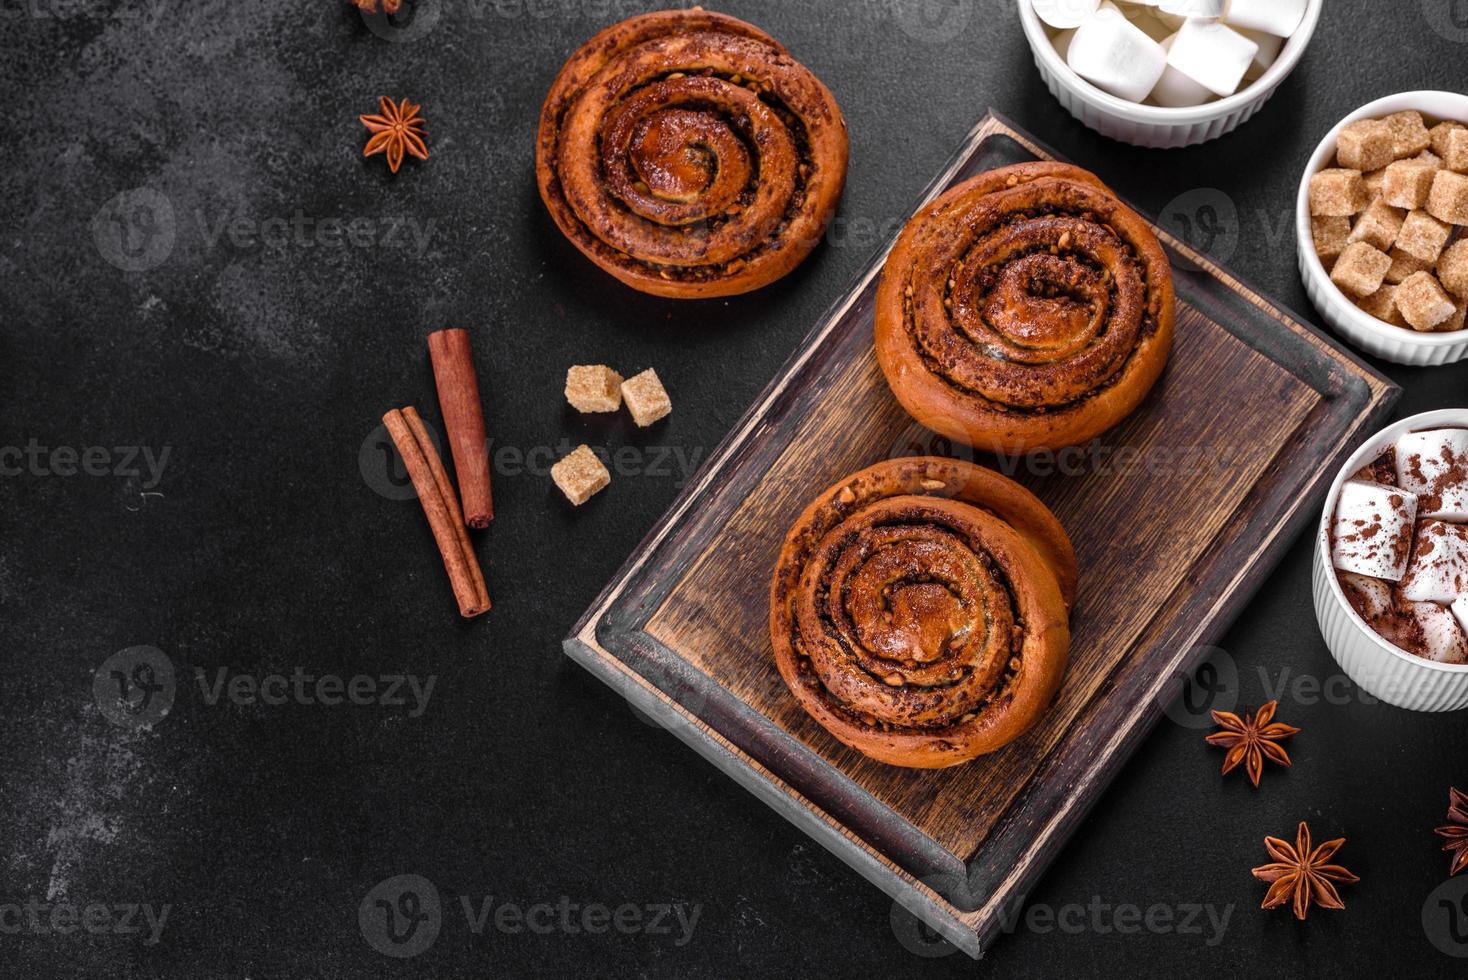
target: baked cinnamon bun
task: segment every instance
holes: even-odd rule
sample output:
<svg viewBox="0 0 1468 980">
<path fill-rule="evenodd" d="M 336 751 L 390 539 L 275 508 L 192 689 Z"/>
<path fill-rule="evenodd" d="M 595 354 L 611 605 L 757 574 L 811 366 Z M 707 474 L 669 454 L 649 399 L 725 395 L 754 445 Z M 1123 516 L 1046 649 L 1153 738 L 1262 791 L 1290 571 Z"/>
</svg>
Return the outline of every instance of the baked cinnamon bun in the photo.
<svg viewBox="0 0 1468 980">
<path fill-rule="evenodd" d="M 946 436 L 989 451 L 1017 453 L 1084 444 L 1136 410 L 1163 372 L 1172 345 L 1175 317 L 1174 294 L 1168 260 L 1147 222 L 1119 201 L 1091 172 L 1058 163 L 1032 163 L 990 171 L 955 187 L 918 213 L 907 225 L 885 264 L 876 304 L 876 354 L 893 393 L 915 419 Z"/>
<path fill-rule="evenodd" d="M 844 120 L 831 92 L 768 34 L 736 18 L 695 8 L 643 14 L 608 28 L 591 39 L 569 59 L 554 82 L 542 109 L 537 148 L 537 177 L 542 197 L 561 231 L 598 266 L 635 289 L 673 299 L 727 296 L 756 289 L 789 274 L 818 243 L 843 191 L 849 145 Z"/>
<path fill-rule="evenodd" d="M 877 760 L 897 766 L 932 769 L 956 765 L 1001 748 L 1029 729 L 1051 703 L 1064 674 L 1069 648 L 1069 610 L 1076 584 L 1076 561 L 1066 532 L 1044 504 L 1017 483 L 974 464 L 936 456 L 892 460 L 856 473 L 824 492 L 800 516 L 783 545 L 771 585 L 771 636 L 779 674 L 807 712 L 840 741 Z"/>
</svg>

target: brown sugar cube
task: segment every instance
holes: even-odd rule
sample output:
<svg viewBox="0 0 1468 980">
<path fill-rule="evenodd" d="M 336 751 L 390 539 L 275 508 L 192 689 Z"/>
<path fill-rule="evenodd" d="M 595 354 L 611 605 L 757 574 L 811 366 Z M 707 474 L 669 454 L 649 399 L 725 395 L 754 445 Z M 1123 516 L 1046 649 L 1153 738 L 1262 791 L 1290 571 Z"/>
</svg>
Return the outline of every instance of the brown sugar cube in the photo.
<svg viewBox="0 0 1468 980">
<path fill-rule="evenodd" d="M 1391 263 L 1389 255 L 1364 242 L 1356 242 L 1347 246 L 1337 261 L 1330 275 L 1331 280 L 1348 295 L 1358 298 L 1369 296 L 1381 287 Z"/>
<path fill-rule="evenodd" d="M 1433 153 L 1442 158 L 1446 157 L 1451 134 L 1455 131 L 1468 129 L 1461 123 L 1453 121 L 1446 121 L 1434 127 L 1429 132 Z"/>
<path fill-rule="evenodd" d="M 1468 128 L 1453 129 L 1448 133 L 1445 143 L 1445 151 L 1442 155 L 1443 165 L 1448 169 L 1458 173 L 1468 173 Z"/>
<path fill-rule="evenodd" d="M 671 402 L 654 369 L 649 369 L 623 382 L 622 389 L 623 398 L 637 426 L 646 427 L 663 418 L 671 412 Z"/>
<path fill-rule="evenodd" d="M 1462 238 L 1443 252 L 1437 263 L 1437 274 L 1440 281 L 1448 291 L 1461 300 L 1468 301 L 1468 238 Z"/>
<path fill-rule="evenodd" d="M 1422 271 L 1410 277 L 1396 288 L 1395 302 L 1402 316 L 1412 328 L 1418 331 L 1432 331 L 1456 314 L 1456 305 L 1433 275 Z"/>
<path fill-rule="evenodd" d="M 1413 211 L 1404 221 L 1398 233 L 1395 247 L 1430 266 L 1438 260 L 1452 233 L 1451 227 L 1437 220 L 1425 211 Z"/>
<path fill-rule="evenodd" d="M 1391 115 L 1382 120 L 1391 130 L 1394 140 L 1394 156 L 1399 160 L 1414 156 L 1431 146 L 1431 137 L 1421 114 L 1415 111 L 1403 111 Z"/>
<path fill-rule="evenodd" d="M 1388 252 L 1395 242 L 1407 213 L 1388 205 L 1382 200 L 1377 198 L 1357 220 L 1348 239 L 1351 243 L 1363 241 L 1383 252 Z"/>
<path fill-rule="evenodd" d="M 1386 168 L 1363 174 L 1362 181 L 1362 187 L 1368 202 L 1373 201 L 1382 196 L 1385 180 Z"/>
<path fill-rule="evenodd" d="M 1311 227 L 1314 246 L 1323 264 L 1329 267 L 1349 243 L 1351 226 L 1349 218 L 1342 216 L 1311 217 Z"/>
<path fill-rule="evenodd" d="M 579 365 L 568 368 L 565 386 L 565 395 L 568 401 L 578 412 L 587 413 L 617 412 L 621 405 L 621 386 L 623 379 L 618 373 L 603 365 Z"/>
<path fill-rule="evenodd" d="M 1386 275 L 1386 282 L 1390 284 L 1398 284 L 1410 276 L 1418 272 L 1431 270 L 1432 264 L 1417 258 L 1403 251 L 1398 247 L 1393 247 L 1388 254 L 1393 262 Z"/>
<path fill-rule="evenodd" d="M 1426 150 L 1414 159 L 1424 162 L 1429 163 L 1436 169 L 1443 166 L 1442 158 L 1430 150 Z"/>
<path fill-rule="evenodd" d="M 1397 326 L 1407 326 L 1396 306 L 1395 297 L 1397 287 L 1393 285 L 1383 285 L 1380 289 L 1366 297 L 1355 301 L 1357 306 L 1365 312 L 1381 321 Z"/>
<path fill-rule="evenodd" d="M 1381 120 L 1361 120 L 1345 127 L 1339 134 L 1337 149 L 1338 163 L 1344 168 L 1366 172 L 1383 168 L 1398 158 L 1395 153 L 1396 138 L 1391 126 Z"/>
<path fill-rule="evenodd" d="M 1439 170 L 1436 174 L 1426 207 L 1426 211 L 1438 219 L 1455 225 L 1468 226 L 1468 175 L 1456 173 L 1448 170 Z"/>
<path fill-rule="evenodd" d="M 1453 332 L 1465 329 L 1468 324 L 1468 302 L 1459 301 L 1456 305 L 1455 313 L 1436 328 L 1434 332 Z"/>
<path fill-rule="evenodd" d="M 588 446 L 583 444 L 552 466 L 551 473 L 553 481 L 573 505 L 579 506 L 610 484 L 610 473 L 602 462 Z"/>
<path fill-rule="evenodd" d="M 1434 179 L 1437 168 L 1422 160 L 1401 160 L 1391 164 L 1385 169 L 1381 197 L 1389 205 L 1409 211 L 1422 208 L 1427 201 Z"/>
<path fill-rule="evenodd" d="M 1361 172 L 1355 170 L 1327 169 L 1313 175 L 1309 187 L 1310 213 L 1315 216 L 1351 216 L 1365 209 L 1369 202 L 1363 185 Z"/>
</svg>

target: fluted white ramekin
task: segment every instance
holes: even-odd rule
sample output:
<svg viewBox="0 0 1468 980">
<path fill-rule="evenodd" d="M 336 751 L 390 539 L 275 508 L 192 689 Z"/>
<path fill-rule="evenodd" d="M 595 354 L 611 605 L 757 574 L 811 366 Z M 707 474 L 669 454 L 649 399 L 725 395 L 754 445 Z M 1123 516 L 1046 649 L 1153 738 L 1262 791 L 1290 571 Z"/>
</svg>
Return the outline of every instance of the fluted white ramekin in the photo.
<svg viewBox="0 0 1468 980">
<path fill-rule="evenodd" d="M 1148 148 L 1175 148 L 1203 143 L 1221 137 L 1249 120 L 1269 99 L 1298 64 L 1318 24 L 1324 0 L 1309 0 L 1304 18 L 1294 35 L 1287 40 L 1276 60 L 1261 77 L 1234 95 L 1198 107 L 1170 108 L 1131 103 L 1103 91 L 1075 74 L 1060 56 L 1033 7 L 1032 0 L 1017 0 L 1024 31 L 1044 82 L 1063 107 L 1085 125 L 1110 138 Z"/>
<path fill-rule="evenodd" d="M 1407 653 L 1381 637 L 1359 615 L 1344 594 L 1332 563 L 1329 535 L 1341 486 L 1355 473 L 1393 445 L 1402 433 L 1445 427 L 1468 427 L 1468 409 L 1448 409 L 1421 414 L 1399 421 L 1366 441 L 1344 466 L 1331 486 L 1317 531 L 1313 564 L 1313 594 L 1317 620 L 1326 643 L 1339 665 L 1358 686 L 1383 701 L 1407 709 L 1421 711 L 1450 711 L 1468 707 L 1468 665 L 1442 664 Z"/>
<path fill-rule="evenodd" d="M 1414 366 L 1437 366 L 1462 360 L 1468 353 L 1468 329 L 1441 333 L 1422 333 L 1378 320 L 1352 303 L 1332 281 L 1314 248 L 1309 209 L 1309 185 L 1311 177 L 1326 167 L 1335 155 L 1339 133 L 1346 125 L 1362 119 L 1379 118 L 1399 111 L 1416 110 L 1433 120 L 1451 119 L 1468 123 L 1468 95 L 1436 91 L 1417 91 L 1398 94 L 1374 101 L 1350 114 L 1325 136 L 1309 162 L 1300 185 L 1297 200 L 1297 247 L 1302 279 L 1310 299 L 1330 326 L 1352 343 L 1371 354 L 1398 363 Z"/>
</svg>

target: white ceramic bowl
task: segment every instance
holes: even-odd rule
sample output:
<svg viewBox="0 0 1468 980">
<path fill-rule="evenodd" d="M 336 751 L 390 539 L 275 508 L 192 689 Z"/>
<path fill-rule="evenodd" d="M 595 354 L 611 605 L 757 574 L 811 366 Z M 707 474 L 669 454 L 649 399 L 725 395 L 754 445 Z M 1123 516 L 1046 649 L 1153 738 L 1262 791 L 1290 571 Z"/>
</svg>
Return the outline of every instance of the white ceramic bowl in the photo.
<svg viewBox="0 0 1468 980">
<path fill-rule="evenodd" d="M 1365 105 L 1342 120 L 1322 141 L 1311 158 L 1301 182 L 1297 199 L 1297 248 L 1302 277 L 1307 293 L 1321 315 L 1337 332 L 1368 353 L 1398 363 L 1414 366 L 1435 366 L 1459 361 L 1468 355 L 1468 330 L 1439 333 L 1422 333 L 1383 322 L 1359 309 L 1335 286 L 1314 248 L 1309 215 L 1309 179 L 1325 167 L 1335 154 L 1340 129 L 1360 119 L 1377 118 L 1408 109 L 1420 111 L 1432 122 L 1450 119 L 1468 122 L 1468 95 L 1435 91 L 1416 91 L 1390 96 Z"/>
<path fill-rule="evenodd" d="M 1175 148 L 1203 143 L 1225 135 L 1251 118 L 1270 98 L 1299 62 L 1320 18 L 1324 0 L 1309 0 L 1302 24 L 1284 46 L 1276 60 L 1261 77 L 1233 95 L 1199 107 L 1169 108 L 1132 103 L 1105 92 L 1075 74 L 1060 56 L 1029 0 L 1017 0 L 1024 30 L 1043 80 L 1062 106 L 1085 125 L 1110 138 L 1148 148 Z"/>
<path fill-rule="evenodd" d="M 1318 622 L 1329 650 L 1343 670 L 1361 688 L 1381 700 L 1403 708 L 1420 711 L 1449 711 L 1468 707 L 1468 665 L 1442 664 L 1412 655 L 1386 641 L 1367 625 L 1344 595 L 1331 560 L 1329 536 L 1339 492 L 1348 478 L 1396 442 L 1397 437 L 1406 432 L 1446 427 L 1468 427 L 1468 409 L 1449 409 L 1417 415 L 1396 423 L 1369 439 L 1346 463 L 1331 486 L 1316 535 L 1313 565 L 1313 597 Z"/>
</svg>

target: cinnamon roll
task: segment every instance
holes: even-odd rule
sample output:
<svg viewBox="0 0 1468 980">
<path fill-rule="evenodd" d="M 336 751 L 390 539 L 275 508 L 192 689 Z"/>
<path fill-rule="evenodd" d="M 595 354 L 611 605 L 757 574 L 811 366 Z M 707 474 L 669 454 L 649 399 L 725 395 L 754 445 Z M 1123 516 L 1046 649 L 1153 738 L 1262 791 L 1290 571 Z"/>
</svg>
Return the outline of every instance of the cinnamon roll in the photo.
<svg viewBox="0 0 1468 980">
<path fill-rule="evenodd" d="M 1015 482 L 974 464 L 938 456 L 892 460 L 861 471 L 828 489 L 805 510 L 787 536 L 772 579 L 770 625 L 776 664 L 784 681 L 808 714 L 841 742 L 881 762 L 913 768 L 947 768 L 1001 748 L 1029 729 L 1048 707 L 1061 682 L 1069 651 L 1069 610 L 1076 584 L 1076 560 L 1066 532 L 1042 502 Z"/>
<path fill-rule="evenodd" d="M 930 428 L 983 450 L 1016 453 L 1083 444 L 1133 413 L 1159 378 L 1171 349 L 1176 315 L 1169 262 L 1148 224 L 1086 170 L 1056 163 L 1032 163 L 990 171 L 955 187 L 918 213 L 907 225 L 885 264 L 875 309 L 877 356 L 893 393 L 913 417 Z"/>
<path fill-rule="evenodd" d="M 775 40 L 748 22 L 696 8 L 639 15 L 602 31 L 570 57 L 553 84 L 542 109 L 537 148 L 537 176 L 542 198 L 561 231 L 599 267 L 636 289 L 668 298 L 695 298 L 734 295 L 758 288 L 789 274 L 818 243 L 843 191 L 849 150 L 845 122 L 831 92 Z"/>
</svg>

